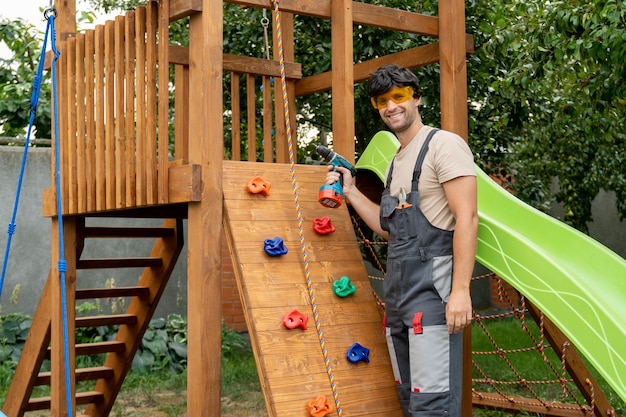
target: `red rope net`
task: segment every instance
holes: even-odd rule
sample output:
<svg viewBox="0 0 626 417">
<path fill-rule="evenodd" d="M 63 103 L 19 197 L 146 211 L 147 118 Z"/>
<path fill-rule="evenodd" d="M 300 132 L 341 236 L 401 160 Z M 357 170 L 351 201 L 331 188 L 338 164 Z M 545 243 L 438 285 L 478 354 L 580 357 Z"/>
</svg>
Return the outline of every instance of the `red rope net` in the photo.
<svg viewBox="0 0 626 417">
<path fill-rule="evenodd" d="M 522 411 L 552 416 L 596 416 L 595 388 L 589 379 L 584 380 L 588 387 L 586 398 L 570 375 L 567 366 L 567 357 L 574 348 L 566 341 L 555 349 L 546 338 L 545 316 L 540 311 L 537 318 L 530 315 L 528 303 L 524 296 L 518 293 L 496 274 L 489 273 L 481 276 L 474 277 L 473 281 L 489 280 L 486 286 L 492 289 L 492 304 L 497 307 L 474 312 L 474 322 L 472 328 L 472 390 L 474 407 L 496 409 L 513 414 L 518 414 Z M 383 279 L 386 243 L 375 236 L 368 235 L 367 228 L 362 226 L 357 218 L 353 217 L 353 223 L 364 258 L 381 274 L 369 276 L 375 289 Z M 374 293 L 380 308 L 384 311 L 384 303 L 376 289 Z M 616 416 L 613 408 L 602 411 L 602 416 Z"/>
</svg>

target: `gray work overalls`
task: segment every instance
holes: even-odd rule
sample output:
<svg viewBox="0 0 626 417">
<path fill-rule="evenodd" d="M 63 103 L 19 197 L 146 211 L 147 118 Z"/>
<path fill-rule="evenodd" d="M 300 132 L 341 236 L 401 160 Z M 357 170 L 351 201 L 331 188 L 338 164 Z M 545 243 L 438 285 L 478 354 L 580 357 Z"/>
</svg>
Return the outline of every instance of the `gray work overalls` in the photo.
<svg viewBox="0 0 626 417">
<path fill-rule="evenodd" d="M 448 334 L 445 311 L 451 289 L 452 273 L 452 246 L 453 232 L 434 227 L 426 218 L 420 209 L 420 200 L 418 186 L 421 169 L 430 141 L 437 130 L 432 129 L 419 153 L 413 174 L 411 191 L 400 199 L 389 195 L 393 166 L 392 162 L 381 201 L 380 216 L 382 228 L 389 232 L 389 241 L 386 272 L 383 288 L 386 317 L 385 331 L 398 391 L 405 416 L 413 417 L 436 417 L 441 416 L 460 417 L 462 378 L 462 333 Z"/>
</svg>

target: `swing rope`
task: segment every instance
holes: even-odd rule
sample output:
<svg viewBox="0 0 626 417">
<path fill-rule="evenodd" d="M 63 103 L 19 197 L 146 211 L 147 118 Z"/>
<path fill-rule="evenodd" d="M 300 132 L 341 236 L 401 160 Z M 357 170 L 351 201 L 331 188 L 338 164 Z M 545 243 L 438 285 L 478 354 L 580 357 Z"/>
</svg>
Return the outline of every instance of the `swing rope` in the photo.
<svg viewBox="0 0 626 417">
<path fill-rule="evenodd" d="M 64 246 L 64 240 L 62 206 L 62 193 L 61 184 L 60 161 L 59 123 L 58 114 L 58 95 L 57 84 L 56 63 L 60 55 L 60 51 L 56 48 L 56 34 L 54 24 L 54 20 L 57 12 L 53 9 L 49 9 L 47 16 L 48 21 L 51 28 L 51 47 L 54 56 L 52 60 L 52 66 L 53 106 L 54 127 L 55 169 L 55 176 L 57 204 L 59 259 L 57 268 L 60 275 L 60 282 L 62 309 L 64 352 L 66 405 L 68 410 L 68 415 L 73 417 L 72 394 L 71 388 L 70 369 L 69 338 L 67 305 L 66 284 L 66 279 L 67 263 L 65 259 Z"/>
<path fill-rule="evenodd" d="M 305 275 L 315 325 L 324 359 L 326 369 L 330 383 L 337 411 L 339 417 L 343 417 L 344 414 L 339 396 L 337 387 L 329 356 L 316 302 L 308 259 L 308 253 L 305 243 L 303 224 L 303 217 L 299 202 L 299 196 L 295 168 L 295 158 L 289 110 L 289 103 L 286 84 L 286 77 L 282 39 L 282 34 L 279 7 L 279 0 L 273 0 L 274 18 L 274 22 L 276 27 L 277 45 L 278 53 L 285 124 L 291 175 L 291 180 L 293 193 L 297 215 L 300 246 L 303 259 Z"/>
<path fill-rule="evenodd" d="M 46 51 L 49 38 L 53 55 L 51 68 L 52 72 L 54 131 L 54 139 L 58 141 L 59 135 L 57 76 L 56 71 L 56 65 L 60 52 L 56 46 L 56 33 L 54 23 L 57 13 L 51 2 L 50 7 L 44 11 L 44 16 L 47 21 L 46 29 L 38 67 L 33 83 L 33 90 L 31 96 L 29 122 L 20 171 L 11 221 L 8 227 L 8 237 L 6 250 L 0 278 L 0 299 L 2 293 L 10 251 L 12 237 L 16 229 L 16 219 L 30 141 L 40 95 Z M 64 344 L 65 384 L 66 399 L 68 415 L 73 416 L 71 384 L 70 374 L 67 299 L 65 284 L 65 273 L 67 269 L 67 264 L 64 255 L 64 245 L 60 169 L 60 144 L 56 142 L 55 147 L 56 171 L 56 186 L 59 240 L 59 251 L 58 269 L 60 276 Z M 0 416 L 5 417 L 1 412 Z"/>
</svg>

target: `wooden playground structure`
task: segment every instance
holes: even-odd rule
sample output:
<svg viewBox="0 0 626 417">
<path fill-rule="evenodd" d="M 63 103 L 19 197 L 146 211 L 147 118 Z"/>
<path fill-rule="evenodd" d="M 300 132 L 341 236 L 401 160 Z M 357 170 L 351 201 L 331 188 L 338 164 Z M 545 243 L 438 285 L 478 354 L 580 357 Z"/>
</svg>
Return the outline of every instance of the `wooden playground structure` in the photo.
<svg viewBox="0 0 626 417">
<path fill-rule="evenodd" d="M 250 281 L 260 274 L 266 280 L 292 279 L 301 266 L 259 260 L 254 240 L 286 233 L 292 241 L 297 240 L 295 221 L 268 215 L 291 210 L 284 201 L 263 207 L 265 198 L 244 193 L 244 184 L 253 174 L 274 178 L 272 190 L 285 200 L 290 198 L 286 114 L 295 115 L 296 100 L 319 91 L 331 91 L 332 102 L 334 150 L 345 156 L 354 156 L 354 86 L 383 64 L 394 62 L 413 69 L 438 62 L 441 76 L 441 127 L 467 138 L 466 54 L 473 52 L 472 38 L 465 33 L 464 1 L 456 0 L 440 1 L 437 17 L 346 0 L 228 0 L 243 7 L 256 7 L 280 14 L 282 49 L 275 36 L 272 60 L 223 54 L 223 0 L 158 0 L 83 33 L 76 33 L 76 0 L 67 0 L 55 5 L 61 54 L 58 64 L 60 103 L 59 125 L 61 152 L 62 213 L 57 212 L 54 186 L 44 192 L 43 211 L 52 220 L 52 267 L 33 320 L 31 332 L 2 410 L 9 417 L 23 416 L 28 411 L 50 409 L 52 416 L 67 416 L 59 274 L 58 217 L 63 214 L 67 267 L 66 293 L 69 306 L 82 299 L 124 297 L 130 300 L 124 314 L 77 318 L 73 308 L 68 309 L 72 406 L 86 406 L 77 415 L 108 416 L 183 247 L 183 220 L 187 220 L 188 234 L 188 361 L 187 416 L 220 416 L 221 371 L 221 239 L 227 239 L 234 261 L 270 416 L 307 415 L 296 388 L 302 382 L 306 395 L 323 389 L 315 376 L 302 380 L 313 368 L 326 375 L 316 364 L 282 361 L 280 356 L 267 355 L 269 347 L 285 333 L 267 311 L 285 309 L 277 298 L 254 297 L 267 283 Z M 363 320 L 354 328 L 340 318 L 335 324 L 345 333 L 371 333 L 372 355 L 383 365 L 339 385 L 362 391 L 345 397 L 346 415 L 401 415 L 393 386 L 382 382 L 388 373 L 375 301 L 367 294 L 348 307 L 327 302 L 337 318 L 358 314 Z M 336 218 L 343 241 L 330 244 L 317 236 L 310 239 L 311 262 L 323 265 L 319 286 L 322 305 L 330 280 L 340 274 L 333 262 L 354 271 L 359 289 L 368 284 L 346 210 Z M 303 78 L 294 50 L 294 19 L 298 14 L 332 21 L 332 71 Z M 357 24 L 433 37 L 436 42 L 361 63 L 353 64 L 353 26 Z M 80 257 L 87 239 L 156 239 L 151 255 L 116 259 Z M 116 288 L 80 288 L 77 271 L 102 268 L 136 268 L 141 271 L 137 286 Z M 119 325 L 116 341 L 75 345 L 73 331 L 76 327 Z M 98 218 L 163 218 L 159 227 L 106 227 L 97 225 Z M 169 45 L 169 23 L 189 17 L 189 47 Z M 467 331 L 466 346 L 464 416 L 472 415 L 471 344 Z M 302 195 L 316 193 L 325 169 L 306 167 Z M 292 345 L 278 347 L 281 356 L 311 351 L 307 341 L 312 333 L 290 337 Z M 75 370 L 75 356 L 106 353 L 103 366 Z M 321 213 L 322 208 L 310 197 L 302 203 L 307 222 Z M 264 149 L 256 149 L 255 114 L 262 114 Z M 224 161 L 224 129 L 231 131 L 233 161 Z M 30 397 L 36 385 L 50 385 L 50 397 Z M 224 79 L 230 79 L 231 108 L 224 109 Z M 329 255 L 347 247 L 355 264 Z M 76 383 L 96 380 L 93 390 L 77 393 Z M 243 106 L 248 107 L 248 131 L 240 131 Z M 283 75 L 288 101 L 281 100 L 281 83 L 270 83 Z M 350 370 L 333 361 L 339 378 Z M 50 359 L 50 372 L 39 372 L 45 359 Z M 598 409 L 606 409 L 605 399 L 596 398 Z M 290 251 L 297 257 L 298 244 L 291 244 Z M 381 393 L 370 400 L 368 390 Z M 174 90 L 173 104 L 169 99 L 169 90 Z M 246 144 L 247 158 L 239 152 Z M 296 296 L 302 306 L 309 302 Z"/>
</svg>

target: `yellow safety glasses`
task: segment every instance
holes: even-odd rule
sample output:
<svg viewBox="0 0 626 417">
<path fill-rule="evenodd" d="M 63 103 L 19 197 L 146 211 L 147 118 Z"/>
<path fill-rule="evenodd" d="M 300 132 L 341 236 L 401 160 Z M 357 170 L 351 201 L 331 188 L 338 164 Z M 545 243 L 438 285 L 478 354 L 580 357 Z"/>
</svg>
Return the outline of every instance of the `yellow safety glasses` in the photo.
<svg viewBox="0 0 626 417">
<path fill-rule="evenodd" d="M 393 101 L 394 103 L 399 104 L 407 101 L 413 97 L 414 89 L 410 86 L 406 86 L 404 87 L 399 87 L 393 88 L 386 93 L 372 97 L 371 98 L 371 102 L 374 108 L 379 109 L 384 109 L 388 104 L 389 100 Z"/>
</svg>

